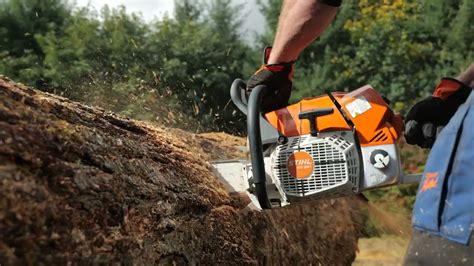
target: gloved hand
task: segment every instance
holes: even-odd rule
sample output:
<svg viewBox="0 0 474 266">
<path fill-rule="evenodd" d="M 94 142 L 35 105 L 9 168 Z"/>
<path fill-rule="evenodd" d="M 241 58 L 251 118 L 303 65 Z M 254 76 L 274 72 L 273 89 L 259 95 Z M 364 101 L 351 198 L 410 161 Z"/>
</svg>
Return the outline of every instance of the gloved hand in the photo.
<svg viewBox="0 0 474 266">
<path fill-rule="evenodd" d="M 409 111 L 405 118 L 405 138 L 408 144 L 417 145 L 423 148 L 431 148 L 435 141 L 438 128 L 446 125 L 457 110 L 460 105 L 466 101 L 472 89 L 463 83 L 453 78 L 443 78 L 435 90 L 433 95 L 415 104 Z"/>
<path fill-rule="evenodd" d="M 249 96 L 252 90 L 252 89 L 259 85 L 267 85 L 268 89 L 266 93 L 265 92 L 262 99 L 261 110 L 264 112 L 268 112 L 282 108 L 288 105 L 288 102 L 291 94 L 293 74 L 294 62 L 275 64 L 267 64 L 269 56 L 271 51 L 271 47 L 266 47 L 264 54 L 264 63 L 248 81 L 246 91 Z"/>
</svg>

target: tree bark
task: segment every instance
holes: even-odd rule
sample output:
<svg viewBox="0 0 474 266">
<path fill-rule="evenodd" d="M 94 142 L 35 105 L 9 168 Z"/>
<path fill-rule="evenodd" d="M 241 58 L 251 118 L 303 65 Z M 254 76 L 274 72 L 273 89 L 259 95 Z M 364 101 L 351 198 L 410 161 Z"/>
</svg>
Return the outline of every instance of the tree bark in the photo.
<svg viewBox="0 0 474 266">
<path fill-rule="evenodd" d="M 5 78 L 0 78 L 0 264 L 64 264 L 68 262 L 90 264 L 122 262 L 126 264 L 295 264 L 348 265 L 354 259 L 358 234 L 358 219 L 349 200 L 339 200 L 333 203 L 322 201 L 270 212 L 243 212 L 240 199 L 230 197 L 212 173 L 208 161 L 216 154 L 235 156 L 240 152 L 236 146 L 244 140 L 220 133 L 196 135 L 144 122 L 130 120 L 98 108 L 91 107 L 17 84 Z"/>
</svg>

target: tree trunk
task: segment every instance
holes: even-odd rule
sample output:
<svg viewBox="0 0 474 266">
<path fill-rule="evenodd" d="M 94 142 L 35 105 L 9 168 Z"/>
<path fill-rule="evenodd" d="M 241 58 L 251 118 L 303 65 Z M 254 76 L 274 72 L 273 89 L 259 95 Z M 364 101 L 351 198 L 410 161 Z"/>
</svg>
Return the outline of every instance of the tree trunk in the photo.
<svg viewBox="0 0 474 266">
<path fill-rule="evenodd" d="M 261 212 L 242 212 L 243 203 L 239 199 L 230 197 L 212 173 L 208 161 L 217 155 L 237 156 L 242 139 L 221 133 L 196 135 L 144 122 L 130 120 L 105 111 L 26 87 L 3 78 L 0 82 L 0 264 L 64 264 L 68 262 L 90 264 L 122 262 L 128 264 L 306 264 L 341 265 L 350 264 L 354 258 L 358 233 L 357 217 L 349 200 L 339 200 L 331 205 L 329 201 L 320 201 L 280 210 Z"/>
</svg>

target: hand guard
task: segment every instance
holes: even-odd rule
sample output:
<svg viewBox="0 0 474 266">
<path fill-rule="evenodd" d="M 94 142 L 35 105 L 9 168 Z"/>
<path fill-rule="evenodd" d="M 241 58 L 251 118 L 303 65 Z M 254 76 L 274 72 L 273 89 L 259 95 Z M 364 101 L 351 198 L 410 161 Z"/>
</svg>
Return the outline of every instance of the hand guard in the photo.
<svg viewBox="0 0 474 266">
<path fill-rule="evenodd" d="M 261 108 L 262 112 L 268 112 L 282 108 L 288 105 L 288 102 L 291 94 L 294 62 L 275 64 L 266 64 L 272 48 L 266 47 L 264 55 L 264 63 L 261 67 L 248 81 L 246 91 L 249 96 L 252 90 L 252 89 L 259 85 L 265 85 L 268 87 L 268 91 L 263 96 Z"/>
<path fill-rule="evenodd" d="M 448 78 L 443 78 L 435 90 L 433 95 L 415 104 L 408 113 L 405 118 L 405 136 L 407 143 L 425 148 L 432 148 L 439 130 L 446 125 L 457 110 L 460 105 L 466 101 L 472 89 L 456 79 Z"/>
</svg>

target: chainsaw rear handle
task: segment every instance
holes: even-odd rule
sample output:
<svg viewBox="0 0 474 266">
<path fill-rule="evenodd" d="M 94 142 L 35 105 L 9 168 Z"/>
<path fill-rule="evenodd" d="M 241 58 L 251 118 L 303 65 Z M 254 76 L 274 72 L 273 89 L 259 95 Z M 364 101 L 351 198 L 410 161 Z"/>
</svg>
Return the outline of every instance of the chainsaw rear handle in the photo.
<svg viewBox="0 0 474 266">
<path fill-rule="evenodd" d="M 267 86 L 263 85 L 256 86 L 251 92 L 247 104 L 245 96 L 245 90 L 246 86 L 245 82 L 240 79 L 236 79 L 232 84 L 230 94 L 231 94 L 231 98 L 234 103 L 243 113 L 247 115 L 247 129 L 253 177 L 253 181 L 257 198 L 262 209 L 270 209 L 271 205 L 268 196 L 266 186 L 266 178 L 264 160 L 262 144 L 260 122 L 261 113 L 260 108 L 263 95 L 267 89 Z"/>
</svg>

